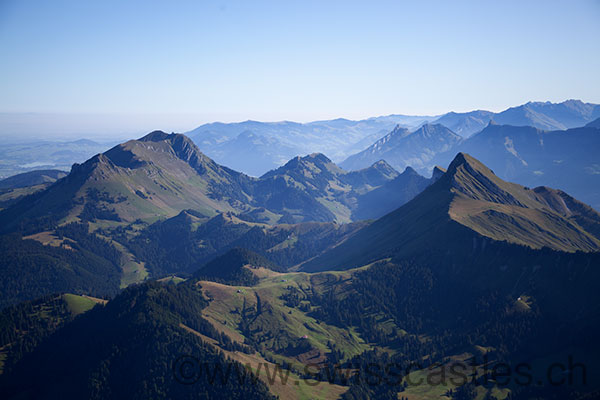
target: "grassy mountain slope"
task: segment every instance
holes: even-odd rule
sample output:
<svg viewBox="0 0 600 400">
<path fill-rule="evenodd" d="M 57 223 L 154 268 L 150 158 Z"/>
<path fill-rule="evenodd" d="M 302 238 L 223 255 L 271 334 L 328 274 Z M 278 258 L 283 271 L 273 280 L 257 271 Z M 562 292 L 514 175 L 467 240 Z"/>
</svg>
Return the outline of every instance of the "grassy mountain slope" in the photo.
<svg viewBox="0 0 600 400">
<path fill-rule="evenodd" d="M 44 190 L 24 198 L 9 208 L 0 211 L 0 219 L 3 231 L 19 230 L 32 233 L 37 230 L 51 229 L 62 222 L 87 221 L 104 226 L 122 226 L 139 220 L 149 222 L 174 216 L 185 209 L 194 209 L 206 219 L 220 212 L 235 211 L 262 222 L 340 221 L 349 222 L 356 205 L 356 197 L 381 185 L 397 176 L 397 172 L 386 163 L 378 163 L 364 170 L 350 173 L 344 172 L 323 155 L 315 154 L 302 158 L 294 158 L 283 167 L 268 173 L 260 179 L 252 178 L 217 164 L 201 153 L 188 137 L 156 131 L 138 140 L 131 140 L 94 157 L 80 165 L 74 165 L 70 174 Z"/>
<path fill-rule="evenodd" d="M 457 253 L 468 244 L 461 244 L 455 247 L 446 244 L 457 242 L 459 238 L 473 244 L 492 241 L 503 241 L 536 249 L 546 247 L 561 251 L 600 251 L 600 240 L 595 235 L 595 227 L 600 217 L 594 210 L 567 196 L 546 188 L 531 189 L 503 181 L 481 163 L 468 155 L 459 153 L 443 176 L 407 204 L 363 229 L 340 245 L 303 266 L 308 271 L 320 269 L 345 268 L 362 264 L 390 255 L 414 256 L 426 253 L 429 248 L 451 248 Z M 567 208 L 565 199 L 572 203 L 573 207 Z"/>
<path fill-rule="evenodd" d="M 8 207 L 14 204 L 20 200 L 24 197 L 46 189 L 50 184 L 46 183 L 42 184 L 12 189 L 0 189 L 0 210 Z"/>
<path fill-rule="evenodd" d="M 531 190 L 518 185 L 503 181 L 490 170 L 478 161 L 467 155 L 460 153 L 449 167 L 447 174 L 451 175 L 454 196 L 449 211 L 450 218 L 488 238 L 520 244 L 536 248 L 546 247 L 563 251 L 600 251 L 600 239 L 588 232 L 576 222 L 580 211 L 568 209 L 560 192 L 543 187 Z M 586 209 L 596 223 L 600 223 L 600 214 L 594 212 L 590 209 Z M 585 207 L 581 202 L 578 207 Z"/>
<path fill-rule="evenodd" d="M 150 220 L 174 215 L 186 208 L 193 208 L 208 216 L 214 215 L 217 210 L 232 210 L 244 206 L 249 197 L 244 190 L 251 178 L 220 166 L 200 153 L 192 142 L 182 135 L 170 135 L 156 131 L 139 140 L 133 140 L 117 146 L 103 154 L 99 154 L 81 165 L 75 165 L 69 175 L 46 190 L 26 198 L 0 215 L 0 220 L 6 221 L 5 228 L 17 227 L 21 223 L 48 215 L 53 218 L 54 223 L 80 219 L 93 221 L 132 222 L 137 219 Z"/>
<path fill-rule="evenodd" d="M 350 327 L 340 327 L 327 324 L 313 316 L 309 304 L 309 296 L 325 293 L 330 287 L 348 282 L 358 270 L 339 272 L 330 272 L 314 275 L 302 273 L 280 273 L 263 268 L 252 269 L 259 282 L 252 286 L 231 286 L 209 281 L 196 282 L 210 302 L 203 314 L 215 328 L 237 342 L 243 342 L 260 349 L 262 354 L 270 359 L 289 364 L 298 371 L 303 371 L 306 364 L 322 364 L 328 359 L 335 347 L 343 353 L 345 360 L 373 347 L 366 342 Z"/>
<path fill-rule="evenodd" d="M 220 341 L 221 337 L 200 314 L 207 304 L 201 293 L 190 285 L 177 287 L 171 284 L 154 283 L 137 286 L 128 289 L 104 307 L 95 308 L 81 316 L 41 343 L 37 349 L 23 358 L 9 374 L 2 375 L 0 382 L 4 398 L 67 398 L 71 399 L 90 398 L 193 398 L 272 399 L 262 381 L 244 385 L 234 378 L 224 381 L 216 377 L 212 383 L 209 372 L 200 374 L 194 384 L 181 384 L 190 371 L 177 368 L 177 358 L 183 355 L 192 357 L 207 368 L 236 368 L 244 375 L 244 367 L 233 361 L 228 361 L 224 356 L 198 336 L 186 330 L 183 326 Z M 246 380 L 252 379 L 251 373 L 245 372 Z M 230 351 L 243 348 L 229 345 Z"/>
<path fill-rule="evenodd" d="M 309 398 L 356 398 L 360 392 L 372 398 L 396 398 L 400 396 L 425 399 L 451 398 L 447 391 L 469 383 L 479 392 L 493 394 L 503 400 L 509 392 L 525 397 L 530 389 L 540 398 L 550 398 L 547 394 L 571 398 L 574 391 L 595 389 L 598 370 L 589 363 L 596 355 L 590 340 L 597 331 L 597 295 L 592 295 L 600 275 L 586 260 L 587 254 L 567 255 L 540 270 L 533 261 L 525 271 L 514 265 L 503 270 L 482 265 L 457 268 L 446 262 L 430 264 L 382 261 L 356 269 L 309 274 L 300 272 L 279 273 L 265 268 L 248 269 L 257 279 L 253 285 L 228 285 L 211 281 L 193 279 L 178 285 L 148 283 L 128 289 L 105 307 L 93 310 L 69 325 L 39 346 L 32 355 L 22 361 L 0 385 L 8 394 L 25 393 L 25 377 L 35 378 L 26 388 L 38 396 L 52 394 L 69 378 L 76 382 L 65 395 L 85 395 L 94 389 L 102 399 L 108 391 L 114 396 L 188 396 L 183 387 L 174 385 L 170 363 L 182 350 L 205 361 L 223 363 L 210 357 L 218 352 L 235 361 L 247 364 L 254 370 L 262 363 L 261 377 L 270 391 L 284 399 Z M 560 349 L 568 349 L 578 362 L 586 362 L 592 386 L 507 386 L 483 380 L 494 363 L 529 362 L 537 375 L 554 361 L 565 361 Z M 370 385 L 368 365 L 394 363 L 400 375 L 382 375 L 403 383 L 403 371 L 410 366 L 412 382 L 454 362 L 461 362 L 475 372 L 462 380 L 459 375 L 447 385 L 384 384 Z M 285 371 L 270 381 L 263 368 L 266 362 L 273 368 L 275 362 L 292 368 L 289 376 Z M 330 378 L 331 367 L 357 371 L 361 379 Z M 203 379 L 191 386 L 195 394 L 208 390 L 206 397 L 214 397 L 209 383 Z M 312 372 L 321 370 L 320 382 L 302 379 L 307 364 Z M 50 377 L 38 375 L 50 362 L 61 371 Z M 125 386 L 126 368 L 136 372 L 135 379 Z M 236 385 L 242 392 L 254 386 Z M 73 349 L 86 357 L 72 357 Z M 229 387 L 218 387 L 222 397 Z M 547 251 L 549 257 L 556 258 L 556 252 Z M 89 382 L 87 389 L 76 383 Z M 558 291 L 570 298 L 566 303 Z"/>
</svg>

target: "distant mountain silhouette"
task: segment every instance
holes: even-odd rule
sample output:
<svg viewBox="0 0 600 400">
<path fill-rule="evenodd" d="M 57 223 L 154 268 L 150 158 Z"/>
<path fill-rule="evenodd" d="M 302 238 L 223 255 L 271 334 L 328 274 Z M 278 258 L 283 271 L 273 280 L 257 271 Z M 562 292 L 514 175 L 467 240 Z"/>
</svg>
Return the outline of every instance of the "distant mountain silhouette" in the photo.
<svg viewBox="0 0 600 400">
<path fill-rule="evenodd" d="M 403 173 L 375 190 L 369 192 L 358 198 L 359 206 L 357 210 L 353 215 L 355 219 L 373 219 L 381 217 L 386 214 L 393 211 L 411 200 L 425 189 L 432 181 L 418 174 L 414 169 L 407 167 Z"/>
<path fill-rule="evenodd" d="M 371 164 L 375 161 L 383 159 L 399 171 L 409 166 L 417 170 L 428 169 L 430 162 L 435 155 L 449 150 L 462 140 L 461 137 L 442 125 L 438 124 L 426 124 L 412 132 L 407 129 L 398 126 L 391 132 L 364 150 L 350 157 L 339 165 L 343 168 L 349 170 L 359 169 Z"/>
<path fill-rule="evenodd" d="M 499 124 L 518 126 L 530 126 L 545 130 L 563 130 L 583 126 L 596 118 L 600 117 L 600 105 L 584 103 L 579 100 L 568 100 L 562 103 L 540 102 L 531 102 L 496 113 L 480 110 L 463 113 L 449 112 L 433 122 L 447 127 L 456 133 L 464 137 L 468 137 L 480 131 L 492 120 Z"/>
<path fill-rule="evenodd" d="M 357 121 L 340 118 L 332 120 L 316 121 L 303 124 L 289 121 L 271 122 L 248 121 L 236 123 L 217 123 L 205 124 L 185 134 L 194 140 L 204 153 L 220 163 L 254 176 L 259 176 L 284 164 L 288 160 L 298 155 L 305 155 L 317 152 L 325 154 L 335 161 L 340 161 L 366 147 L 389 132 L 398 124 L 405 127 L 416 128 L 436 117 L 418 116 L 390 115 Z"/>
<path fill-rule="evenodd" d="M 449 112 L 433 122 L 435 123 L 443 125 L 464 138 L 466 138 L 482 130 L 494 116 L 493 112 L 482 110 L 473 111 L 464 113 Z"/>
<path fill-rule="evenodd" d="M 373 158 L 383 159 L 400 171 L 404 165 L 410 165 L 423 175 L 428 175 L 435 164 L 447 165 L 457 152 L 465 152 L 473 155 L 492 168 L 500 177 L 529 186 L 548 185 L 561 188 L 600 210 L 600 196 L 595 189 L 600 172 L 600 160 L 593 149 L 600 147 L 600 137 L 597 133 L 599 125 L 600 106 L 571 100 L 561 103 L 530 103 L 495 114 L 482 111 L 461 114 L 448 113 L 436 121 L 459 130 L 465 135 L 466 126 L 477 126 L 478 131 L 464 140 L 455 140 L 453 145 L 448 145 L 448 141 L 443 139 L 437 146 L 431 146 L 427 141 L 408 143 L 406 139 L 394 141 L 390 138 L 410 138 L 408 130 L 397 129 L 361 152 L 350 157 L 339 165 L 352 171 Z"/>
<path fill-rule="evenodd" d="M 391 132 L 397 125 L 413 131 L 425 124 L 441 124 L 463 138 L 468 137 L 480 131 L 492 120 L 498 123 L 519 126 L 532 126 L 546 130 L 554 130 L 578 127 L 586 124 L 600 116 L 600 106 L 575 100 L 569 100 L 562 103 L 538 102 L 530 102 L 498 113 L 482 110 L 478 110 L 461 113 L 451 112 L 438 116 L 418 116 L 392 115 L 376 117 L 355 121 L 342 118 L 330 120 L 301 123 L 287 121 L 275 122 L 248 121 L 236 123 L 212 123 L 203 125 L 187 133 L 204 153 L 219 163 L 253 176 L 259 176 L 282 165 L 291 158 L 297 155 L 305 155 L 317 152 L 325 154 L 337 164 L 364 150 Z M 408 165 L 386 160 L 397 169 L 402 170 Z M 369 162 L 352 166 L 345 164 L 344 168 L 361 168 L 369 166 Z M 408 163 L 422 174 L 421 166 Z"/>
<path fill-rule="evenodd" d="M 600 186 L 600 158 L 594 149 L 600 148 L 600 129 L 593 127 L 594 123 L 582 128 L 575 128 L 564 131 L 544 131 L 537 128 L 508 126 L 491 123 L 484 130 L 458 145 L 450 152 L 439 154 L 434 158 L 433 163 L 444 165 L 450 162 L 455 151 L 465 152 L 478 158 L 492 169 L 502 178 L 532 187 L 542 185 L 560 188 L 599 210 L 600 210 L 600 194 L 596 188 Z"/>
<path fill-rule="evenodd" d="M 540 102 L 530 102 L 517 107 L 510 108 L 493 116 L 493 120 L 499 124 L 519 126 L 531 126 L 545 130 L 561 130 L 583 126 L 587 123 L 600 117 L 600 105 L 584 103 L 579 100 L 568 100 L 562 103 Z"/>
</svg>

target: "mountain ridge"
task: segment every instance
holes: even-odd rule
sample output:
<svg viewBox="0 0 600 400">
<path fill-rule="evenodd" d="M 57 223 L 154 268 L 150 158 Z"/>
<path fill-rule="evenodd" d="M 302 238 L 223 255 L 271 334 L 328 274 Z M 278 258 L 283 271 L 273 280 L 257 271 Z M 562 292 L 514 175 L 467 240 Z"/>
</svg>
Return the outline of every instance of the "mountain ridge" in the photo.
<svg viewBox="0 0 600 400">
<path fill-rule="evenodd" d="M 409 166 L 418 170 L 426 169 L 429 161 L 438 153 L 447 151 L 461 141 L 462 138 L 441 124 L 426 124 L 414 131 L 398 126 L 391 132 L 364 150 L 348 158 L 340 164 L 343 169 L 352 170 L 363 168 L 377 160 L 384 159 L 395 168 L 401 170 Z"/>
<path fill-rule="evenodd" d="M 563 131 L 546 131 L 533 127 L 518 127 L 490 122 L 483 130 L 456 146 L 453 151 L 472 154 L 489 166 L 503 179 L 520 183 L 531 187 L 546 185 L 559 188 L 600 210 L 600 197 L 594 189 L 600 182 L 597 172 L 599 159 L 590 149 L 600 146 L 600 132 L 597 127 L 590 126 L 570 129 Z M 450 152 L 435 155 L 432 164 L 445 164 L 450 162 L 454 154 Z"/>
<path fill-rule="evenodd" d="M 55 221 L 91 221 L 103 220 L 114 225 L 132 222 L 139 219 L 150 222 L 175 215 L 186 209 L 194 209 L 209 219 L 220 212 L 235 212 L 241 214 L 252 214 L 264 222 L 272 223 L 277 222 L 328 221 L 349 222 L 358 205 L 357 198 L 395 178 L 399 174 L 388 164 L 381 161 L 359 171 L 348 172 L 341 169 L 323 154 L 314 153 L 304 157 L 294 157 L 283 166 L 267 173 L 260 178 L 254 178 L 220 165 L 202 153 L 192 141 L 184 135 L 153 131 L 138 140 L 127 141 L 93 157 L 81 164 L 74 164 L 69 175 L 50 187 L 0 212 L 0 221 L 4 221 L 4 230 L 11 230 L 24 223 L 32 226 L 30 222 L 50 213 Z"/>
<path fill-rule="evenodd" d="M 43 184 L 47 184 L 52 183 L 68 174 L 64 171 L 60 170 L 36 170 L 19 174 L 0 180 L 0 189 L 14 189 Z"/>
<path fill-rule="evenodd" d="M 342 118 L 304 123 L 288 121 L 271 122 L 248 121 L 232 123 L 214 123 L 202 125 L 188 133 L 203 152 L 218 162 L 253 176 L 259 176 L 282 165 L 297 154 L 304 155 L 314 152 L 324 153 L 338 164 L 370 146 L 391 132 L 398 125 L 413 131 L 425 124 L 442 124 L 465 139 L 482 130 L 491 119 L 501 124 L 520 125 L 529 125 L 548 130 L 566 129 L 585 125 L 600 116 L 600 106 L 575 100 L 568 100 L 562 103 L 530 102 L 499 112 L 480 110 L 464 112 L 452 112 L 435 116 L 410 116 L 393 114 L 386 116 L 373 117 L 357 121 Z M 406 165 L 394 165 L 398 170 L 403 170 Z M 418 166 L 407 163 L 418 169 Z"/>
<path fill-rule="evenodd" d="M 344 268 L 368 263 L 387 256 L 410 257 L 426 254 L 425 242 L 437 247 L 440 241 L 453 240 L 463 237 L 476 242 L 494 242 L 534 249 L 549 248 L 559 251 L 573 252 L 577 251 L 600 252 L 600 239 L 597 235 L 597 225 L 600 221 L 600 214 L 589 207 L 567 195 L 563 196 L 553 189 L 543 188 L 531 189 L 501 180 L 488 168 L 480 162 L 467 154 L 459 153 L 453 160 L 445 174 L 406 204 L 359 231 L 337 247 L 303 265 L 301 269 L 307 271 Z M 568 214 L 560 203 L 574 201 Z"/>
</svg>

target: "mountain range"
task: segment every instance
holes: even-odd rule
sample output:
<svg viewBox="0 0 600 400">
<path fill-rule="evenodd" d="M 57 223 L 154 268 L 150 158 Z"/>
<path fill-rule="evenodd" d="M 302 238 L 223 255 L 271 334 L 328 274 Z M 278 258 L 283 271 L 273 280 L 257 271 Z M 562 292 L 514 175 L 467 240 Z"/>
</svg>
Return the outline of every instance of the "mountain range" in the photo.
<svg viewBox="0 0 600 400">
<path fill-rule="evenodd" d="M 394 130 L 364 150 L 348 158 L 339 165 L 343 168 L 349 170 L 359 169 L 361 165 L 366 165 L 378 160 L 387 160 L 393 167 L 401 170 L 409 166 L 421 170 L 430 170 L 430 166 L 433 159 L 439 153 L 447 152 L 461 142 L 462 138 L 441 124 L 426 124 L 412 132 L 408 129 L 397 126 Z"/>
<path fill-rule="evenodd" d="M 380 245 L 390 242 L 406 251 L 412 246 L 399 246 L 405 240 L 395 236 L 404 232 L 397 226 L 410 226 L 411 233 L 444 231 L 440 221 L 449 220 L 476 232 L 484 238 L 506 241 L 535 248 L 548 247 L 558 251 L 598 251 L 598 224 L 596 211 L 561 191 L 540 187 L 532 189 L 504 182 L 481 163 L 462 152 L 451 163 L 448 172 L 437 166 L 431 178 L 425 178 L 408 166 L 401 174 L 382 160 L 362 170 L 347 172 L 319 152 L 294 159 L 256 179 L 220 165 L 201 153 L 192 141 L 184 135 L 155 131 L 138 140 L 128 141 L 73 167 L 70 174 L 0 211 L 3 233 L 20 232 L 22 236 L 46 245 L 34 250 L 57 260 L 57 265 L 76 261 L 69 249 L 84 242 L 89 244 L 87 251 L 98 245 L 78 228 L 70 228 L 66 240 L 63 226 L 82 224 L 111 241 L 120 255 L 107 256 L 92 268 L 122 268 L 120 286 L 145 279 L 148 275 L 156 277 L 172 274 L 189 274 L 211 259 L 235 247 L 242 247 L 259 253 L 285 268 L 339 268 L 323 262 L 321 257 L 329 257 L 329 250 L 346 254 L 343 265 L 372 262 L 359 244 L 375 241 Z M 483 131 L 458 145 L 490 149 L 504 145 L 508 152 L 489 151 L 494 166 L 502 164 L 508 155 L 513 163 L 498 171 L 504 174 L 517 170 L 514 165 L 527 165 L 515 150 L 525 146 L 534 147 L 544 140 L 544 145 L 536 152 L 521 154 L 531 162 L 546 150 L 553 158 L 563 146 L 561 137 L 566 136 L 574 143 L 589 140 L 592 145 L 598 136 L 596 128 L 588 127 L 565 131 L 546 132 L 530 127 L 499 126 L 491 123 Z M 426 124 L 414 132 L 397 128 L 382 144 L 411 139 L 436 141 L 438 134 L 460 142 L 458 137 L 443 126 Z M 389 222 L 395 233 L 355 235 L 358 228 L 368 232 L 414 204 L 439 204 L 435 209 L 411 212 L 409 221 Z M 573 151 L 572 159 L 565 159 L 565 165 L 592 162 Z M 376 247 L 371 251 L 378 255 L 392 253 L 392 249 Z M 348 222 L 379 219 L 364 229 L 365 221 L 347 225 Z M 418 243 L 447 239 L 418 237 Z M 113 293 L 120 283 L 114 282 L 104 293 Z M 32 276 L 25 274 L 19 278 L 26 286 Z M 83 264 L 76 277 L 90 273 Z M 469 172 L 458 180 L 458 170 Z M 580 182 L 589 182 L 590 178 L 583 176 Z M 493 194 L 480 194 L 476 190 L 484 190 Z M 514 140 L 507 136 L 516 132 Z"/>
<path fill-rule="evenodd" d="M 578 100 L 568 100 L 561 103 L 541 102 L 531 102 L 496 113 L 480 110 L 463 113 L 449 112 L 434 122 L 445 126 L 461 136 L 466 138 L 482 130 L 491 120 L 501 125 L 530 126 L 544 130 L 565 130 L 571 128 L 580 127 L 600 117 L 600 105 L 585 103 Z"/>
<path fill-rule="evenodd" d="M 445 165 L 452 159 L 454 151 L 466 152 L 478 158 L 504 179 L 517 182 L 526 186 L 535 187 L 543 184 L 562 189 L 595 208 L 600 210 L 600 198 L 596 189 L 600 183 L 600 175 L 598 171 L 599 160 L 595 152 L 590 150 L 600 146 L 600 130 L 591 123 L 585 127 L 554 131 L 544 131 L 537 128 L 499 125 L 492 122 L 479 133 L 458 144 L 452 151 L 438 154 L 431 163 Z"/>
<path fill-rule="evenodd" d="M 206 124 L 186 133 L 207 155 L 219 162 L 254 176 L 259 176 L 282 165 L 288 160 L 296 156 L 318 152 L 326 154 L 334 160 L 340 160 L 351 154 L 360 150 L 387 133 L 397 124 L 409 127 L 415 127 L 435 118 L 433 117 L 416 117 L 400 115 L 381 116 L 358 121 L 354 121 L 341 118 L 327 121 L 317 121 L 303 124 L 289 121 L 277 122 L 268 122 L 248 121 L 237 123 L 216 123 Z"/>
<path fill-rule="evenodd" d="M 0 394 L 6 399 L 152 398 L 355 399 L 591 399 L 600 396 L 600 370 L 595 363 L 600 354 L 596 339 L 600 333 L 600 213 L 589 205 L 596 205 L 599 129 L 596 106 L 571 101 L 559 104 L 531 103 L 496 114 L 480 111 L 436 117 L 391 116 L 362 121 L 335 120 L 308 124 L 215 124 L 204 126 L 205 139 L 242 161 L 249 151 L 258 163 L 290 151 L 290 155 L 254 178 L 211 159 L 186 135 L 154 131 L 137 140 L 126 141 L 71 167 L 70 173 L 42 170 L 0 181 L 7 198 L 0 213 Z M 311 141 L 334 131 L 322 146 L 340 147 L 347 130 L 359 149 L 340 166 L 315 150 L 299 156 L 293 141 L 281 141 L 286 129 L 308 149 Z M 236 141 L 247 149 L 234 154 Z M 277 133 L 260 134 L 263 128 Z"/>
<path fill-rule="evenodd" d="M 340 163 L 349 157 L 364 150 L 390 133 L 396 126 L 414 131 L 426 124 L 438 124 L 444 126 L 462 138 L 467 138 L 480 131 L 492 120 L 499 124 L 519 126 L 531 126 L 544 130 L 561 130 L 583 126 L 600 117 L 600 106 L 575 100 L 568 100 L 561 103 L 539 102 L 531 102 L 496 113 L 483 110 L 479 110 L 462 113 L 451 112 L 436 116 L 416 116 L 392 115 L 356 121 L 341 119 L 311 122 L 302 124 L 288 121 L 270 123 L 254 121 L 247 121 L 239 123 L 213 123 L 203 125 L 187 133 L 203 152 L 218 162 L 253 176 L 259 176 L 272 169 L 279 167 L 294 156 L 319 152 L 325 154 L 335 162 Z M 419 166 L 409 164 L 408 160 L 403 160 L 403 165 L 396 168 L 403 169 L 407 163 L 419 171 Z M 395 160 L 386 160 L 393 165 L 402 163 Z M 370 166 L 362 164 L 351 168 L 362 168 Z"/>
<path fill-rule="evenodd" d="M 492 120 L 499 124 L 519 126 L 532 126 L 544 130 L 561 130 L 583 126 L 600 117 L 598 105 L 586 103 L 576 100 L 569 100 L 561 103 L 531 102 L 497 113 L 483 110 L 464 112 L 452 112 L 435 116 L 411 116 L 395 114 L 354 121 L 341 118 L 330 120 L 301 123 L 285 121 L 279 122 L 248 121 L 236 123 L 208 123 L 186 133 L 197 144 L 201 151 L 218 163 L 252 176 L 258 177 L 271 170 L 283 165 L 292 158 L 318 152 L 323 153 L 337 163 L 365 149 L 394 130 L 396 125 L 414 131 L 424 124 L 440 124 L 465 139 L 482 130 Z M 41 168 L 50 168 L 68 171 L 73 163 L 82 163 L 95 154 L 106 151 L 117 143 L 100 143 L 85 139 L 67 142 L 59 141 L 35 141 L 21 142 L 16 139 L 0 148 L 0 178 Z M 416 165 L 410 165 L 424 174 Z"/>
<path fill-rule="evenodd" d="M 4 293 L 21 302 L 29 294 L 40 299 L 17 304 L 3 297 L 0 318 L 3 365 L 0 388 L 7 398 L 158 397 L 299 398 L 472 398 L 571 398 L 596 395 L 599 372 L 592 364 L 599 354 L 593 340 L 600 331 L 597 288 L 600 273 L 600 214 L 562 191 L 542 186 L 533 189 L 503 180 L 479 160 L 465 153 L 457 153 L 446 169 L 436 168 L 430 180 L 408 168 L 400 175 L 383 161 L 359 172 L 345 172 L 320 153 L 296 158 L 257 179 L 218 165 L 198 151 L 187 137 L 157 131 L 92 158 L 46 189 L 22 199 L 2 212 L 3 227 L 11 231 L 2 238 Z M 532 374 L 543 373 L 550 363 L 563 361 L 566 353 L 587 367 L 589 386 L 578 380 L 571 386 L 505 384 L 490 378 L 489 366 L 529 364 Z M 374 371 L 366 367 L 383 363 L 421 375 L 462 362 L 474 368 L 467 379 L 447 385 L 409 385 L 410 374 L 400 373 L 400 384 L 367 384 Z M 210 378 L 210 373 L 177 375 L 181 355 L 192 363 L 246 372 L 255 385 Z M 348 223 L 308 221 L 323 216 L 319 203 L 349 207 L 376 220 Z M 293 216 L 306 220 L 291 224 L 271 217 L 290 200 L 304 204 Z M 296 384 L 276 383 L 264 369 L 279 365 Z M 327 368 L 337 367 L 357 372 L 362 379 L 347 380 L 327 375 Z M 166 210 L 162 219 L 136 210 Z M 141 275 L 129 281 L 118 280 L 117 272 Z M 181 384 L 181 377 L 194 377 L 193 385 Z M 307 364 L 320 372 L 307 375 Z M 398 195 L 400 206 L 388 201 Z M 47 216 L 62 210 L 61 218 Z M 47 296 L 57 291 L 70 294 Z"/>
<path fill-rule="evenodd" d="M 533 189 L 503 181 L 482 163 L 467 154 L 459 153 L 451 163 L 446 173 L 407 204 L 386 215 L 323 255 L 307 262 L 301 269 L 308 271 L 338 269 L 367 264 L 387 256 L 394 256 L 406 258 L 425 256 L 450 248 L 453 254 L 461 254 L 461 248 L 469 254 L 484 248 L 493 242 L 512 244 L 518 248 L 525 247 L 535 249 L 547 248 L 562 252 L 600 252 L 600 214 L 590 207 L 576 200 L 562 191 L 541 186 Z"/>
<path fill-rule="evenodd" d="M 600 160 L 592 149 L 600 146 L 600 133 L 597 119 L 584 126 L 562 130 L 549 131 L 531 126 L 500 125 L 491 119 L 482 130 L 466 139 L 461 138 L 444 126 L 437 124 L 427 124 L 412 132 L 403 128 L 397 127 L 390 133 L 364 150 L 347 159 L 339 165 L 348 170 L 353 170 L 369 164 L 374 160 L 384 160 L 396 169 L 400 169 L 411 166 L 424 175 L 428 175 L 434 166 L 448 164 L 457 152 L 465 152 L 473 155 L 492 168 L 503 179 L 515 181 L 528 186 L 537 186 L 545 183 L 554 187 L 561 187 L 595 208 L 600 210 L 600 199 L 595 188 L 598 183 L 598 167 Z"/>
<path fill-rule="evenodd" d="M 220 165 L 201 153 L 192 141 L 183 135 L 155 131 L 138 140 L 128 141 L 94 157 L 80 165 L 74 165 L 70 174 L 46 190 L 35 194 L 0 214 L 4 228 L 51 213 L 56 221 L 90 221 L 103 220 L 118 224 L 137 220 L 154 221 L 158 218 L 171 217 L 186 209 L 193 209 L 207 219 L 221 212 L 234 212 L 254 221 L 270 223 L 278 222 L 327 221 L 348 222 L 356 219 L 353 214 L 372 207 L 365 195 L 391 181 L 400 174 L 384 162 L 378 162 L 367 168 L 353 172 L 343 171 L 322 154 L 313 154 L 303 157 L 295 157 L 283 166 L 258 178 L 253 178 Z M 390 201 L 397 207 L 411 198 L 401 191 Z M 412 188 L 411 195 L 417 194 Z"/>
<path fill-rule="evenodd" d="M 431 181 L 410 170 L 400 174 L 384 162 L 379 162 L 368 168 L 353 172 L 343 171 L 322 154 L 294 158 L 285 165 L 259 178 L 253 178 L 219 165 L 201 153 L 190 139 L 183 135 L 155 131 L 138 140 L 128 141 L 73 167 L 69 174 L 48 186 L 30 185 L 32 193 L 17 199 L 0 212 L 0 229 L 4 235 L 0 244 L 4 252 L 3 269 L 5 276 L 0 304 L 8 304 L 57 291 L 67 290 L 96 295 L 112 295 L 122 287 L 144 280 L 147 276 L 158 277 L 168 274 L 189 274 L 214 257 L 240 244 L 265 253 L 275 262 L 290 267 L 317 255 L 353 232 L 362 224 L 339 224 L 365 218 L 376 218 L 408 201 Z M 19 273 L 19 260 L 24 261 L 25 256 L 29 267 Z M 86 261 L 96 251 L 98 256 Z"/>
</svg>

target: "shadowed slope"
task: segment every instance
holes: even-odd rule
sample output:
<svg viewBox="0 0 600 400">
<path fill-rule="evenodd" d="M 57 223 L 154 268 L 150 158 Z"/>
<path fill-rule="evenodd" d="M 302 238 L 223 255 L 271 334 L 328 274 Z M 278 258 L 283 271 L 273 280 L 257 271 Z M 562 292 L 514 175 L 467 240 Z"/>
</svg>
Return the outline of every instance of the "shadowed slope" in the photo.
<svg viewBox="0 0 600 400">
<path fill-rule="evenodd" d="M 562 192 L 544 188 L 528 189 L 516 184 L 502 181 L 480 162 L 466 154 L 459 153 L 449 167 L 445 174 L 410 202 L 363 229 L 345 242 L 316 259 L 304 265 L 305 270 L 343 269 L 390 256 L 410 257 L 426 253 L 433 248 L 448 246 L 448 242 L 463 240 L 503 241 L 536 249 L 544 247 L 562 251 L 600 251 L 600 239 L 596 237 L 600 215 L 593 210 Z"/>
</svg>

